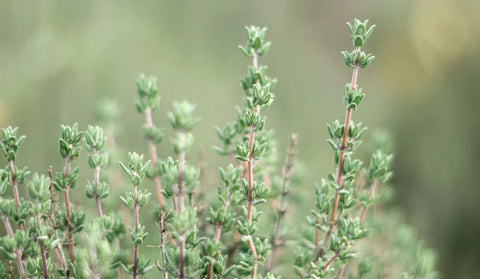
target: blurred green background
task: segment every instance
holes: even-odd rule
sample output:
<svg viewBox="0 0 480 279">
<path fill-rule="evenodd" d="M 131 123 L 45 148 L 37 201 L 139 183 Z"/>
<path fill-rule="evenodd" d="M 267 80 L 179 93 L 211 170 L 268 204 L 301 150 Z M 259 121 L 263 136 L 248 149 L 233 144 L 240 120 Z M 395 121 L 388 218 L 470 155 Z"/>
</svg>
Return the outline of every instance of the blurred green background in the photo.
<svg viewBox="0 0 480 279">
<path fill-rule="evenodd" d="M 125 150 L 146 151 L 139 129 L 143 119 L 136 111 L 133 102 L 136 96 L 134 83 L 140 72 L 157 76 L 162 103 L 153 120 L 162 127 L 167 124 L 165 114 L 173 101 L 185 98 L 198 104 L 198 114 L 203 118 L 195 133 L 198 142 L 197 151 L 205 154 L 207 165 L 213 167 L 207 178 L 212 191 L 216 186 L 216 166 L 224 162 L 210 147 L 218 142 L 212 128 L 235 118 L 235 106 L 241 103 L 242 95 L 238 78 L 245 72 L 248 61 L 235 47 L 245 41 L 244 26 L 254 24 L 269 27 L 267 37 L 273 44 L 270 52 L 261 62 L 269 65 L 269 75 L 279 78 L 275 102 L 269 113 L 268 124 L 274 129 L 282 151 L 286 146 L 290 132 L 299 133 L 300 145 L 299 158 L 312 172 L 301 191 L 314 192 L 311 185 L 332 170 L 332 153 L 326 143 L 326 123 L 343 118 L 344 110 L 342 99 L 344 84 L 349 81 L 351 71 L 346 68 L 339 52 L 352 47 L 345 23 L 356 17 L 369 20 L 378 26 L 365 49 L 378 57 L 367 70 L 360 72 L 359 83 L 367 94 L 364 104 L 354 115 L 354 120 L 360 120 L 373 130 L 382 127 L 392 132 L 396 144 L 395 183 L 398 205 L 404 209 L 408 223 L 417 228 L 424 241 L 439 252 L 439 266 L 445 278 L 480 278 L 480 213 L 478 202 L 480 194 L 478 107 L 480 103 L 480 61 L 478 53 L 480 44 L 480 2 L 475 0 L 329 1 L 308 0 L 300 1 L 273 0 L 265 1 L 13 1 L 1 0 L 0 5 L 0 126 L 17 125 L 28 138 L 20 155 L 18 166 L 28 165 L 30 170 L 42 172 L 52 163 L 58 171 L 62 166 L 57 145 L 61 124 L 78 122 L 82 128 L 94 122 L 96 104 L 105 96 L 116 100 L 120 107 L 118 144 Z M 171 151 L 167 144 L 162 144 L 158 154 L 163 158 Z M 84 196 L 80 189 L 73 201 L 78 203 Z M 87 167 L 82 175 L 84 179 L 91 175 Z"/>
</svg>

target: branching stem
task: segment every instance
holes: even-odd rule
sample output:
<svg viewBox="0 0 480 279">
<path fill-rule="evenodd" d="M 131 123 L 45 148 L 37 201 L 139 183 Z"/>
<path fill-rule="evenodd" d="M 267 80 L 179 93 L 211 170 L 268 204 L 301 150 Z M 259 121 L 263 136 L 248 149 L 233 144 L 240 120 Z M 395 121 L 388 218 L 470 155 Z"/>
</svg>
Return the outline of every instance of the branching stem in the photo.
<svg viewBox="0 0 480 279">
<path fill-rule="evenodd" d="M 161 266 L 158 264 L 160 270 L 162 271 L 163 279 L 168 279 L 168 272 L 166 268 L 166 262 L 165 245 L 166 239 L 165 241 L 166 227 L 166 222 L 167 214 L 164 212 L 160 212 L 160 217 L 158 227 L 159 225 L 159 229 L 161 240 L 161 247 L 160 245 L 161 252 L 161 256 L 162 264 Z"/>
<path fill-rule="evenodd" d="M 282 186 L 279 207 L 277 213 L 276 220 L 274 228 L 274 233 L 272 237 L 272 252 L 266 267 L 265 270 L 265 274 L 271 271 L 275 265 L 276 253 L 280 244 L 280 229 L 282 220 L 285 215 L 286 209 L 284 204 L 286 195 L 288 195 L 288 191 L 287 186 L 291 179 L 291 172 L 295 162 L 295 157 L 297 142 L 296 134 L 292 134 L 289 149 L 288 147 L 287 155 L 284 167 L 283 174 Z"/>
<path fill-rule="evenodd" d="M 323 240 L 317 248 L 315 259 L 316 260 L 321 257 L 324 252 L 322 246 L 327 245 L 332 234 L 336 226 L 337 214 L 340 198 L 338 191 L 343 188 L 343 167 L 345 156 L 347 149 L 347 145 L 349 130 L 353 109 L 347 109 L 345 118 L 344 127 L 344 131 L 340 148 L 340 152 L 337 166 L 336 175 L 336 182 L 339 187 L 335 192 L 334 202 L 332 208 L 329 228 Z M 353 66 L 353 71 L 350 86 L 350 91 L 352 91 L 356 88 L 357 84 L 358 75 L 359 67 L 357 61 Z M 357 58 L 360 48 L 356 48 Z"/>
<path fill-rule="evenodd" d="M 59 239 L 58 234 L 53 221 L 53 217 L 55 216 L 55 209 L 56 201 L 54 189 L 53 171 L 53 167 L 50 165 L 48 170 L 48 174 L 50 181 L 49 189 L 50 191 L 51 210 L 47 220 L 48 221 L 44 221 L 53 228 L 54 228 L 53 233 L 55 237 L 56 241 L 57 240 Z M 67 279 L 69 278 L 69 272 L 67 267 L 65 255 L 62 248 L 55 247 L 53 250 L 56 257 Z"/>
<path fill-rule="evenodd" d="M 334 262 L 336 258 L 338 258 L 342 250 L 343 251 L 345 249 L 346 245 L 345 245 L 337 251 L 335 253 L 327 262 L 322 268 L 323 273 L 333 262 Z"/>
<path fill-rule="evenodd" d="M 377 179 L 374 179 L 374 180 L 371 185 L 369 190 L 369 194 L 368 199 L 371 201 L 373 198 L 375 194 L 376 190 L 380 183 L 381 182 Z M 362 211 L 362 212 L 359 219 L 361 225 L 363 223 L 368 212 L 369 206 L 368 204 Z M 342 277 L 344 273 L 345 273 L 347 269 L 347 265 L 345 265 L 340 271 L 337 276 L 337 279 Z"/>
<path fill-rule="evenodd" d="M 23 265 L 22 258 L 22 254 L 17 248 L 14 252 L 20 277 L 23 279 L 26 279 L 27 277 L 24 270 Z M 13 239 L 14 238 L 14 234 L 10 223 L 8 219 L 5 215 L 1 214 L 2 219 L 8 236 Z"/>
<path fill-rule="evenodd" d="M 219 243 L 221 238 L 222 228 L 223 224 L 219 221 L 218 220 L 216 224 L 215 239 L 215 243 L 217 244 Z M 224 209 L 226 209 L 230 206 L 231 202 L 231 198 L 230 200 L 231 194 L 231 193 L 229 189 L 227 187 L 227 195 L 226 200 L 223 206 L 221 207 Z M 213 265 L 211 264 L 209 264 L 207 272 L 207 279 L 211 279 L 213 275 Z"/>
<path fill-rule="evenodd" d="M 37 240 L 40 247 L 41 253 L 42 265 L 43 277 L 44 279 L 48 279 L 47 257 L 47 253 L 45 248 L 43 244 L 43 240 L 37 239 L 39 240 Z M 36 223 L 37 229 L 41 229 L 40 228 L 41 217 L 39 213 L 36 218 Z"/>
<path fill-rule="evenodd" d="M 331 257 L 327 263 L 322 269 L 324 271 L 330 266 L 343 250 L 346 249 L 347 245 L 344 245 Z M 372 184 L 369 191 L 369 200 L 371 200 L 372 199 L 379 184 L 380 183 L 378 179 L 375 179 Z M 368 207 L 365 207 L 360 217 L 360 224 L 362 224 L 368 211 Z M 347 268 L 346 264 L 340 271 L 337 276 L 337 278 L 339 278 L 343 275 Z"/>
</svg>

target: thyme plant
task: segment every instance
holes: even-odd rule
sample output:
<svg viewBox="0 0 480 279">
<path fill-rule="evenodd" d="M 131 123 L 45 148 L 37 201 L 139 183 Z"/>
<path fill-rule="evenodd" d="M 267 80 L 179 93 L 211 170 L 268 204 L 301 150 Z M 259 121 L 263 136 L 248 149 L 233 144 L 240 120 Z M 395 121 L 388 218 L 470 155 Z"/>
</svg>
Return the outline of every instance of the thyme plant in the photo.
<svg viewBox="0 0 480 279">
<path fill-rule="evenodd" d="M 94 169 L 95 172 L 93 181 L 89 181 L 86 185 L 86 194 L 88 198 L 93 198 L 95 201 L 97 212 L 98 217 L 103 217 L 103 211 L 102 207 L 101 200 L 106 198 L 109 194 L 107 184 L 100 181 L 100 175 L 101 169 L 105 167 L 108 163 L 108 153 L 102 152 L 105 146 L 106 142 L 106 138 L 101 127 L 97 126 L 89 126 L 85 134 L 84 140 L 85 144 L 85 149 L 90 153 L 88 161 L 90 168 Z"/>
<path fill-rule="evenodd" d="M 136 279 L 140 275 L 144 275 L 152 266 L 149 260 L 140 256 L 139 252 L 139 248 L 149 233 L 145 231 L 145 226 L 140 225 L 140 216 L 139 212 L 140 208 L 145 207 L 149 201 L 151 193 L 146 190 L 143 191 L 138 189 L 145 177 L 149 161 L 145 163 L 143 161 L 143 155 L 139 155 L 134 152 L 129 154 L 129 162 L 127 166 L 121 162 L 120 163 L 123 170 L 128 177 L 132 186 L 132 191 L 127 193 L 123 196 L 121 198 L 123 202 L 133 213 L 133 225 L 130 226 L 130 235 L 133 242 L 133 258 L 132 263 L 128 266 L 124 266 L 124 269 Z"/>
<path fill-rule="evenodd" d="M 58 148 L 65 165 L 55 176 L 52 165 L 45 173 L 31 173 L 16 164 L 25 136 L 17 136 L 18 128 L 3 127 L 0 145 L 7 165 L 0 170 L 0 215 L 3 224 L 0 241 L 0 278 L 139 278 L 148 276 L 166 278 L 290 278 L 295 274 L 301 278 L 435 278 L 435 254 L 418 240 L 412 229 L 403 224 L 402 216 L 390 207 L 392 189 L 389 184 L 392 173 L 393 155 L 385 142 L 377 144 L 368 165 L 364 165 L 354 152 L 363 138 L 367 128 L 353 121 L 353 112 L 359 109 L 366 95 L 358 84 L 359 71 L 372 63 L 374 56 L 362 50 L 374 29 L 367 21 L 356 20 L 347 24 L 353 44 L 353 50 L 341 52 L 345 63 L 352 71 L 352 80 L 346 84 L 344 93 L 345 119 L 328 125 L 328 143 L 333 149 L 334 170 L 310 192 L 316 196 L 311 214 L 305 213 L 307 222 L 302 234 L 297 222 L 287 213 L 287 209 L 294 208 L 297 214 L 303 209 L 298 200 L 299 185 L 303 174 L 296 169 L 297 136 L 292 134 L 283 165 L 278 159 L 273 132 L 267 129 L 266 115 L 273 102 L 276 80 L 266 75 L 267 67 L 260 64 L 260 58 L 266 55 L 271 45 L 266 39 L 266 28 L 246 27 L 247 41 L 239 50 L 249 59 L 246 75 L 241 79 L 244 101 L 237 111 L 235 120 L 215 129 L 221 144 L 213 149 L 229 163 L 219 165 L 219 172 L 200 169 L 194 155 L 196 151 L 193 131 L 200 119 L 195 115 L 195 105 L 187 101 L 175 102 L 166 116 L 174 134 L 170 136 L 171 154 L 157 154 L 157 145 L 163 140 L 164 130 L 155 125 L 153 113 L 161 103 L 155 78 L 141 75 L 137 81 L 137 110 L 144 115 L 145 123 L 140 132 L 147 143 L 149 160 L 138 152 L 130 152 L 126 164 L 112 158 L 111 152 L 118 153 L 113 130 L 115 109 L 108 105 L 100 114 L 110 122 L 105 132 L 101 126 L 88 126 L 83 132 L 78 125 L 62 125 Z M 81 173 L 89 178 L 86 183 L 81 182 L 79 168 L 72 165 L 85 149 L 90 169 Z M 71 198 L 83 191 L 88 199 L 82 206 L 73 204 Z M 218 177 L 218 185 L 209 185 L 200 177 L 213 174 Z M 113 185 L 126 186 L 129 190 L 121 196 Z M 205 197 L 199 193 L 216 187 L 217 192 Z M 121 170 L 126 175 L 112 178 L 112 170 Z M 131 241 L 123 241 L 127 225 Z M 156 194 L 154 201 L 149 203 L 152 191 Z M 117 206 L 120 201 L 127 207 Z"/>
<path fill-rule="evenodd" d="M 171 126 L 176 131 L 176 135 L 171 142 L 176 158 L 169 157 L 166 161 L 161 162 L 160 167 L 160 172 L 164 181 L 164 196 L 172 201 L 173 209 L 171 218 L 167 225 L 167 229 L 175 246 L 167 245 L 166 248 L 164 263 L 166 271 L 175 278 L 193 278 L 198 277 L 201 272 L 202 263 L 198 248 L 202 239 L 197 238 L 197 208 L 194 207 L 192 194 L 199 181 L 199 170 L 195 167 L 187 163 L 187 154 L 192 148 L 194 141 L 193 136 L 191 132 L 200 120 L 192 114 L 196 106 L 186 101 L 181 102 L 175 102 L 173 105 L 173 111 L 168 113 L 168 118 Z M 188 203 L 186 203 L 186 197 L 190 197 Z"/>
<path fill-rule="evenodd" d="M 69 266 L 68 270 L 64 270 L 67 277 L 71 275 L 74 276 L 77 274 L 75 267 L 74 238 L 74 234 L 75 234 L 83 230 L 85 219 L 85 212 L 73 209 L 70 199 L 70 190 L 76 186 L 78 179 L 79 168 L 77 167 L 72 169 L 71 164 L 73 160 L 77 159 L 80 154 L 81 149 L 80 142 L 84 133 L 78 129 L 78 123 L 73 124 L 75 125 L 69 126 L 62 125 L 61 132 L 61 136 L 59 140 L 60 149 L 60 153 L 65 162 L 64 171 L 57 174 L 54 184 L 56 190 L 64 193 L 64 208 L 59 211 L 55 216 L 57 217 L 57 222 L 60 226 L 60 230 L 65 232 L 67 236 L 68 256 L 67 266 Z"/>
<path fill-rule="evenodd" d="M 365 53 L 362 48 L 374 30 L 375 25 L 368 27 L 368 20 L 362 22 L 356 18 L 353 24 L 347 23 L 353 43 L 354 50 L 341 52 L 347 67 L 352 68 L 352 77 L 350 82 L 345 85 L 344 103 L 346 110 L 345 120 L 341 123 L 336 119 L 332 125 L 327 125 L 330 138 L 328 142 L 334 151 L 335 172 L 328 175 L 328 179 L 322 181 L 322 185 L 316 189 L 316 209 L 313 213 L 313 218 L 309 218 L 308 222 L 314 231 L 313 238 L 306 239 L 312 249 L 297 252 L 295 267 L 298 274 L 303 277 L 323 278 L 333 269 L 332 265 L 338 260 L 345 261 L 355 256 L 355 252 L 353 248 L 354 243 L 367 235 L 367 231 L 362 225 L 363 217 L 355 217 L 355 207 L 357 203 L 356 190 L 357 182 L 362 165 L 361 161 L 353 158 L 353 152 L 358 146 L 366 130 L 361 123 L 355 124 L 352 119 L 353 111 L 358 108 L 365 96 L 358 84 L 359 69 L 366 69 L 374 59 L 373 55 Z M 379 165 L 374 164 L 371 173 L 377 173 Z M 388 165 L 381 174 L 387 176 L 389 170 Z M 363 201 L 368 205 L 369 200 Z M 382 177 L 386 181 L 388 177 Z"/>
<path fill-rule="evenodd" d="M 156 78 L 152 77 L 146 77 L 142 75 L 137 81 L 137 91 L 139 98 L 136 103 L 137 110 L 141 113 L 145 113 L 145 124 L 142 130 L 144 138 L 147 140 L 153 170 L 149 176 L 153 179 L 158 203 L 160 207 L 164 207 L 164 201 L 160 179 L 160 175 L 158 172 L 158 161 L 156 147 L 163 139 L 163 130 L 159 129 L 153 122 L 152 117 L 152 112 L 156 109 L 160 102 L 160 98 L 157 94 L 158 92 L 156 86 Z"/>
</svg>

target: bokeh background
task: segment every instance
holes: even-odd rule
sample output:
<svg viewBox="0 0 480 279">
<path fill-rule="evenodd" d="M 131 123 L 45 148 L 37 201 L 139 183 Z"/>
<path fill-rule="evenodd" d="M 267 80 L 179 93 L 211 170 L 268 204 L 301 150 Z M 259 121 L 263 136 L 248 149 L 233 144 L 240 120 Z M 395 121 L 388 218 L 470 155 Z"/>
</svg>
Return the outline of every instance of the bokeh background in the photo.
<svg viewBox="0 0 480 279">
<path fill-rule="evenodd" d="M 275 102 L 268 115 L 268 123 L 275 131 L 282 151 L 292 131 L 299 134 L 300 144 L 299 158 L 311 172 L 301 191 L 312 191 L 312 184 L 332 170 L 332 155 L 326 143 L 325 123 L 344 118 L 342 98 L 344 84 L 349 81 L 351 71 L 345 67 L 339 51 L 352 48 L 345 23 L 353 18 L 368 19 L 378 26 L 365 49 L 378 57 L 367 70 L 360 72 L 359 83 L 368 96 L 353 117 L 373 129 L 384 128 L 391 132 L 395 141 L 395 174 L 396 202 L 405 212 L 407 222 L 416 228 L 425 242 L 439 253 L 439 266 L 444 278 L 480 278 L 480 212 L 479 207 L 480 187 L 480 137 L 478 114 L 480 102 L 480 39 L 480 2 L 472 0 L 332 1 L 307 0 L 225 1 L 16 1 L 1 0 L 0 5 L 0 126 L 17 125 L 28 138 L 19 158 L 19 166 L 28 165 L 30 170 L 42 172 L 52 163 L 57 170 L 62 166 L 57 145 L 61 124 L 78 122 L 82 128 L 96 121 L 95 108 L 102 98 L 115 99 L 121 112 L 118 117 L 118 144 L 125 150 L 146 151 L 139 129 L 143 119 L 136 111 L 133 102 L 136 96 L 134 83 L 140 72 L 157 76 L 162 103 L 153 120 L 162 127 L 167 124 L 165 115 L 173 100 L 187 99 L 198 104 L 198 114 L 203 118 L 195 133 L 198 143 L 197 152 L 203 154 L 207 166 L 213 166 L 209 187 L 215 188 L 216 168 L 222 160 L 210 147 L 218 142 L 212 128 L 235 118 L 235 107 L 243 99 L 238 79 L 245 72 L 248 62 L 235 47 L 245 41 L 244 26 L 254 24 L 269 27 L 267 37 L 273 44 L 270 52 L 261 62 L 269 65 L 269 75 L 279 78 Z M 171 151 L 167 143 L 158 150 L 162 159 Z M 84 198 L 83 193 L 72 198 L 79 204 Z M 82 179 L 91 175 L 87 167 Z"/>
</svg>

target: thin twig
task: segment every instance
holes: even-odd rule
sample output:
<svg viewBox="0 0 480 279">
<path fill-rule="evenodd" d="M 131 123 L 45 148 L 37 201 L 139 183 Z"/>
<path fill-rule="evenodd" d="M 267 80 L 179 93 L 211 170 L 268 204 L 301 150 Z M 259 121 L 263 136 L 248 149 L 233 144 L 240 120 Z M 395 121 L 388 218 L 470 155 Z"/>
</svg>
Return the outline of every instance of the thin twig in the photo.
<svg viewBox="0 0 480 279">
<path fill-rule="evenodd" d="M 346 271 L 348 266 L 346 265 L 345 265 L 341 268 L 336 277 L 336 279 L 338 279 L 342 278 Z"/>
<path fill-rule="evenodd" d="M 335 259 L 339 257 L 341 252 L 345 249 L 346 249 L 347 245 L 345 243 L 339 250 L 335 251 L 335 253 L 327 262 L 322 268 L 322 270 L 323 272 L 327 270 L 327 269 L 335 260 Z"/>
<path fill-rule="evenodd" d="M 74 253 L 74 249 L 73 228 L 71 222 L 71 209 L 69 195 L 70 184 L 67 184 L 64 190 L 65 205 L 66 209 L 67 219 L 67 226 L 68 244 L 69 258 L 73 265 L 75 262 Z M 67 155 L 64 173 L 64 177 L 66 180 L 69 176 L 70 164 L 70 159 Z"/>
<path fill-rule="evenodd" d="M 121 265 L 118 267 L 119 273 L 119 277 L 120 279 L 124 279 L 125 277 L 124 271 Z M 115 244 L 118 254 L 122 253 L 121 252 L 121 248 L 120 245 L 119 240 L 117 237 L 115 240 Z"/>
<path fill-rule="evenodd" d="M 371 201 L 374 197 L 376 190 L 377 187 L 379 186 L 380 182 L 378 179 L 374 179 L 370 187 L 369 192 L 368 200 Z M 366 207 L 364 207 L 359 218 L 360 224 L 364 224 L 363 223 L 368 212 L 369 206 L 368 204 Z M 345 265 L 339 273 L 338 277 L 336 279 L 341 278 L 347 269 L 347 265 Z"/>
<path fill-rule="evenodd" d="M 22 257 L 22 253 L 17 248 L 14 252 L 17 264 L 18 269 L 20 276 L 22 279 L 26 279 L 27 277 L 24 270 L 23 266 Z M 5 215 L 1 214 L 2 219 L 5 227 L 5 229 L 9 237 L 13 239 L 14 237 L 13 231 L 10 223 L 8 219 Z"/>
<path fill-rule="evenodd" d="M 183 235 L 180 235 L 179 246 L 180 254 L 179 273 L 179 278 L 182 279 L 186 278 L 185 273 L 185 240 Z"/>
<path fill-rule="evenodd" d="M 274 233 L 272 237 L 272 252 L 266 267 L 265 270 L 265 274 L 271 271 L 275 265 L 276 255 L 278 248 L 280 245 L 280 228 L 281 222 L 286 213 L 286 209 L 284 204 L 286 195 L 289 193 L 288 189 L 288 185 L 291 179 L 291 173 L 295 162 L 295 158 L 297 142 L 297 137 L 295 133 L 291 135 L 290 145 L 287 150 L 287 154 L 283 171 L 282 189 L 281 190 L 280 202 L 277 213 L 276 220 L 274 228 Z"/>
<path fill-rule="evenodd" d="M 183 210 L 183 198 L 184 194 L 183 187 L 183 178 L 184 170 L 185 156 L 185 152 L 182 151 L 179 155 L 178 164 L 178 184 L 177 203 L 177 208 L 178 212 L 182 212 Z M 180 132 L 184 140 L 185 136 L 183 132 Z"/>
<path fill-rule="evenodd" d="M 137 194 L 138 190 L 136 185 L 134 185 L 133 193 L 134 203 L 134 231 L 136 236 L 138 231 L 139 225 L 139 207 Z M 138 278 L 138 257 L 139 245 L 137 242 L 134 244 L 133 265 L 133 278 L 136 279 Z"/>
<path fill-rule="evenodd" d="M 46 250 L 43 244 L 43 240 L 37 239 L 39 246 L 40 246 L 42 263 L 43 277 L 44 279 L 48 279 L 47 257 Z M 38 214 L 36 219 L 36 223 L 37 229 L 40 229 L 41 216 Z"/>
<path fill-rule="evenodd" d="M 321 269 L 324 271 L 328 268 L 344 249 L 346 249 L 347 245 L 343 245 L 329 260 L 325 266 Z M 375 191 L 379 184 L 380 183 L 378 179 L 375 179 L 372 184 L 370 188 L 369 195 L 369 200 L 373 199 L 374 193 L 375 195 Z M 362 212 L 360 219 L 360 224 L 362 224 L 366 215 L 368 211 L 368 207 L 365 207 L 363 211 Z M 341 277 L 348 267 L 345 265 L 342 269 L 337 276 L 337 278 L 341 278 Z"/>
<path fill-rule="evenodd" d="M 351 118 L 353 110 L 352 108 L 347 109 L 345 118 L 344 127 L 344 131 L 342 139 L 336 173 L 336 182 L 339 187 L 340 188 L 335 190 L 335 196 L 333 205 L 331 213 L 329 229 L 325 235 L 324 239 L 317 248 L 315 259 L 315 261 L 322 256 L 324 252 L 322 246 L 327 245 L 335 227 L 336 227 L 337 213 L 340 197 L 338 191 L 343 188 L 343 166 L 345 155 L 347 148 L 347 143 Z M 357 85 L 358 74 L 359 68 L 357 60 L 353 67 L 353 71 L 350 86 L 350 91 L 354 90 Z M 358 55 L 360 48 L 356 48 L 356 55 Z"/>
<path fill-rule="evenodd" d="M 247 215 L 248 220 L 251 225 L 252 222 L 253 200 L 252 194 L 254 178 L 253 175 L 254 160 L 253 153 L 253 147 L 255 139 L 255 126 L 251 125 L 250 129 L 249 142 L 249 157 L 247 163 L 247 167 L 248 169 L 247 174 L 248 178 Z M 256 278 L 258 265 L 257 261 L 258 257 L 254 242 L 251 236 L 248 239 L 248 244 L 255 261 L 251 274 L 251 278 Z M 258 68 L 258 56 L 256 52 L 253 53 L 252 65 L 254 69 Z M 257 116 L 261 107 L 257 106 L 255 110 L 255 116 Z"/>
<path fill-rule="evenodd" d="M 56 199 L 54 190 L 53 169 L 53 168 L 50 164 L 48 171 L 48 175 L 50 180 L 49 191 L 50 189 L 50 194 L 51 208 L 50 213 L 46 221 L 45 221 L 47 225 L 50 225 L 53 229 L 53 233 L 56 240 L 58 240 L 59 239 L 55 225 L 53 219 L 56 213 L 55 211 Z M 67 279 L 69 278 L 69 273 L 66 262 L 66 259 L 62 248 L 54 247 L 53 251 L 54 251 L 55 256 L 63 271 Z"/>
<path fill-rule="evenodd" d="M 377 179 L 375 179 L 371 185 L 369 192 L 369 196 L 368 199 L 371 200 L 372 200 L 375 194 L 377 188 L 379 184 L 379 180 Z M 369 207 L 369 205 L 367 205 L 363 210 L 360 216 L 360 223 L 363 223 L 364 220 L 368 211 Z"/>
<path fill-rule="evenodd" d="M 15 202 L 15 207 L 17 212 L 20 205 L 20 201 L 18 189 L 18 183 L 15 172 L 14 164 L 13 160 L 10 160 L 8 163 L 11 174 L 11 179 L 13 189 L 13 193 Z M 22 231 L 23 230 L 23 226 L 20 222 L 18 225 L 18 229 Z"/>
<path fill-rule="evenodd" d="M 177 204 L 175 210 L 179 215 L 183 210 L 183 177 L 184 173 L 185 153 L 184 151 L 181 151 L 179 155 L 178 162 L 178 191 L 176 197 Z M 185 238 L 183 234 L 179 236 L 178 246 L 180 251 L 179 260 L 179 278 L 182 279 L 186 278 L 185 273 Z M 180 136 L 185 145 L 185 133 L 183 130 L 179 130 Z"/>
<path fill-rule="evenodd" d="M 161 246 L 160 245 L 161 253 L 161 257 L 162 263 L 161 268 L 157 263 L 157 267 L 161 270 L 163 275 L 163 279 L 168 279 L 168 272 L 166 268 L 166 259 L 165 248 L 165 244 L 166 222 L 166 218 L 168 217 L 167 213 L 163 212 L 160 212 L 160 216 L 158 225 L 160 234 Z"/>
<path fill-rule="evenodd" d="M 215 243 L 217 244 L 219 243 L 221 238 L 222 228 L 223 224 L 219 221 L 218 220 L 216 224 L 215 239 Z M 231 193 L 229 188 L 227 186 L 227 191 L 226 200 L 223 206 L 222 205 L 222 209 L 226 209 L 230 206 L 231 202 Z M 209 264 L 207 272 L 207 279 L 211 279 L 213 274 L 213 265 L 211 264 Z M 212 255 L 213 256 L 216 254 Z"/>
<path fill-rule="evenodd" d="M 100 166 L 95 167 L 94 182 L 95 192 L 94 197 L 96 204 L 98 218 L 103 216 L 103 212 L 101 204 L 100 198 L 98 195 L 98 188 L 100 181 Z M 97 153 L 96 151 L 95 153 Z"/>
<path fill-rule="evenodd" d="M 164 207 L 164 200 L 162 192 L 162 188 L 161 184 L 160 177 L 157 170 L 158 168 L 157 163 L 158 161 L 156 147 L 151 137 L 147 137 L 149 138 L 147 139 L 148 143 L 149 151 L 155 175 L 153 178 L 154 183 L 156 192 L 157 200 L 161 209 L 162 208 Z M 146 128 L 148 129 L 152 128 L 153 124 L 152 117 L 152 111 L 150 107 L 145 108 Z"/>
<path fill-rule="evenodd" d="M 48 174 L 50 181 L 49 189 L 50 191 L 51 210 L 51 212 L 50 213 L 52 217 L 54 214 L 55 207 L 54 207 L 56 199 L 54 189 L 53 169 L 52 165 L 50 165 L 48 170 Z"/>
</svg>

